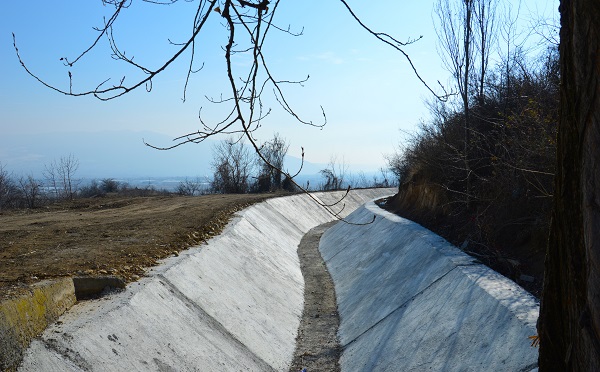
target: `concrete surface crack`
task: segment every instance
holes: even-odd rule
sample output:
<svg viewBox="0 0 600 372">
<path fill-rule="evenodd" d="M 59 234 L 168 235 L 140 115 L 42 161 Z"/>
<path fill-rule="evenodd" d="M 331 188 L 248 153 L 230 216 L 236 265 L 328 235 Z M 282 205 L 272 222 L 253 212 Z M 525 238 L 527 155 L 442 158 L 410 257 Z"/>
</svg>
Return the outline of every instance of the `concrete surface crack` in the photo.
<svg viewBox="0 0 600 372">
<path fill-rule="evenodd" d="M 260 365 L 262 371 L 275 371 L 272 366 L 257 355 L 251 350 L 234 335 L 229 330 L 213 317 L 209 314 L 199 305 L 193 301 L 183 293 L 163 275 L 160 274 L 156 276 L 161 279 L 162 283 L 170 289 L 174 296 L 183 302 L 197 313 L 200 318 L 208 323 L 209 327 L 228 338 L 236 345 Z"/>
<path fill-rule="evenodd" d="M 413 301 L 419 296 L 421 295 L 434 285 L 441 280 L 451 272 L 459 266 L 455 266 L 449 270 L 431 283 L 426 287 L 407 300 L 375 323 L 362 332 L 357 336 L 342 346 L 343 349 L 345 349 L 350 345 L 356 341 L 362 336 L 367 333 L 385 320 L 393 314 L 399 310 L 405 307 Z"/>
</svg>

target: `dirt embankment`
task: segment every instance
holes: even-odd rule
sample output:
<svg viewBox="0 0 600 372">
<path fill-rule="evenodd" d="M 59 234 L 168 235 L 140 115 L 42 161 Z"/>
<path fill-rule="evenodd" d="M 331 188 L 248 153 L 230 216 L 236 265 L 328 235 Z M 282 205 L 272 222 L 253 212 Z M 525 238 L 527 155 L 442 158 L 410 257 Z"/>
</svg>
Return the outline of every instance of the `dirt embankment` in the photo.
<svg viewBox="0 0 600 372">
<path fill-rule="evenodd" d="M 276 194 L 210 195 L 195 197 L 171 196 L 139 197 L 106 197 L 75 200 L 32 210 L 4 211 L 0 213 L 0 299 L 5 299 L 27 290 L 29 284 L 49 278 L 78 275 L 83 276 L 112 275 L 120 277 L 129 282 L 137 280 L 147 268 L 157 264 L 157 260 L 173 255 L 184 249 L 201 243 L 222 230 L 234 212 L 271 197 Z"/>
</svg>

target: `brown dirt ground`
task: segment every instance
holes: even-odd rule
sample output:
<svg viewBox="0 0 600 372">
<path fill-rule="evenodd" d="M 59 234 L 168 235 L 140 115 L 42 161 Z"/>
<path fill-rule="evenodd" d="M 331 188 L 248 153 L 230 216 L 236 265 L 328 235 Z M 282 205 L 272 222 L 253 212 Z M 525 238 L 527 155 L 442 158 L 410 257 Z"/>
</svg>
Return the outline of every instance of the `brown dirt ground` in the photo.
<svg viewBox="0 0 600 372">
<path fill-rule="evenodd" d="M 67 276 L 87 276 L 112 275 L 120 277 L 129 282 L 139 279 L 149 267 L 156 265 L 158 260 L 173 255 L 192 246 L 200 244 L 221 231 L 235 211 L 275 195 L 271 194 L 252 194 L 248 195 L 210 195 L 194 197 L 172 196 L 128 197 L 110 196 L 70 201 L 31 210 L 0 211 L 0 300 L 14 296 L 27 290 L 29 285 L 44 279 Z"/>
</svg>

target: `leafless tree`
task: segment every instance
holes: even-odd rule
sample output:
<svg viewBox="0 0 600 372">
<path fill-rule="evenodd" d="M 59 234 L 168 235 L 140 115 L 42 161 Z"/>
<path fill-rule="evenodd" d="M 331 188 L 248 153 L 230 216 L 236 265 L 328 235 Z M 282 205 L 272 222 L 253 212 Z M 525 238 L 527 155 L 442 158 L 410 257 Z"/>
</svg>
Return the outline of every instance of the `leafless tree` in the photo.
<svg viewBox="0 0 600 372">
<path fill-rule="evenodd" d="M 325 191 L 338 190 L 342 189 L 344 186 L 345 179 L 348 168 L 343 159 L 342 158 L 342 162 L 338 161 L 337 156 L 332 156 L 326 168 L 319 171 L 325 180 L 320 188 Z"/>
<path fill-rule="evenodd" d="M 485 79 L 489 63 L 489 59 L 496 33 L 495 16 L 496 0 L 438 0 L 434 9 L 437 18 L 436 31 L 438 35 L 440 53 L 443 58 L 446 69 L 451 73 L 459 94 L 464 115 L 464 141 L 462 153 L 466 183 L 465 200 L 469 205 L 471 192 L 471 180 L 473 176 L 473 171 L 469 155 L 471 139 L 470 117 L 471 111 L 470 92 L 473 84 L 476 92 L 477 102 L 482 106 L 485 99 Z M 475 85 L 470 81 L 477 79 Z M 476 64 L 477 60 L 479 64 L 478 71 Z"/>
<path fill-rule="evenodd" d="M 512 87 L 511 77 L 514 76 L 513 71 L 514 67 L 519 65 L 523 55 L 523 47 L 525 39 L 517 27 L 517 22 L 520 16 L 521 10 L 521 4 L 519 0 L 515 10 L 511 4 L 506 4 L 503 14 L 503 18 L 498 28 L 498 34 L 501 41 L 499 44 L 499 54 L 500 56 L 504 83 L 500 90 L 505 97 L 510 97 L 512 93 L 511 91 Z M 504 117 L 508 117 L 507 106 L 505 103 L 504 112 Z M 507 104 L 509 100 L 505 100 Z"/>
<path fill-rule="evenodd" d="M 16 188 L 13 180 L 9 172 L 6 170 L 4 165 L 0 163 L 0 211 L 13 202 L 16 195 Z"/>
<path fill-rule="evenodd" d="M 193 196 L 198 194 L 202 192 L 202 181 L 199 179 L 201 178 L 189 179 L 186 176 L 185 180 L 180 182 L 177 187 L 177 193 L 181 195 L 188 196 Z"/>
<path fill-rule="evenodd" d="M 479 104 L 483 105 L 485 98 L 485 82 L 491 53 L 497 37 L 497 25 L 496 18 L 497 0 L 475 0 L 474 19 L 475 17 L 475 33 L 478 56 L 479 66 L 477 78 L 477 99 Z"/>
<path fill-rule="evenodd" d="M 471 172 L 469 161 L 470 121 L 470 105 L 469 98 L 470 78 L 473 73 L 472 68 L 474 57 L 474 42 L 473 27 L 475 8 L 475 0 L 438 0 L 434 9 L 438 19 L 436 30 L 442 55 L 446 68 L 452 75 L 460 96 L 464 115 L 464 140 L 463 157 L 465 177 L 467 181 L 465 193 L 467 205 L 470 201 L 469 196 Z"/>
<path fill-rule="evenodd" d="M 62 157 L 57 161 L 55 158 L 50 164 L 46 164 L 43 173 L 45 178 L 52 188 L 57 198 L 72 200 L 75 196 L 79 182 L 75 177 L 75 174 L 79 167 L 79 162 L 71 153 L 67 156 Z"/>
<path fill-rule="evenodd" d="M 470 90 L 473 86 L 479 103 L 483 103 L 485 91 L 484 86 L 489 63 L 490 55 L 497 36 L 497 25 L 496 18 L 497 0 L 438 0 L 434 9 L 436 20 L 436 31 L 438 35 L 438 47 L 446 68 L 452 75 L 462 102 L 464 111 L 468 111 Z M 477 81 L 471 84 L 472 78 Z"/>
<path fill-rule="evenodd" d="M 355 177 L 352 177 L 353 179 L 351 186 L 353 188 L 365 188 L 369 187 L 369 182 L 366 175 L 364 171 L 359 171 Z"/>
<path fill-rule="evenodd" d="M 261 151 L 264 157 L 268 161 L 264 162 L 262 159 L 258 158 L 258 166 L 260 170 L 258 176 L 257 182 L 259 191 L 265 191 L 278 190 L 282 188 L 282 181 L 284 160 L 289 148 L 289 143 L 277 133 L 275 133 L 272 139 L 264 143 L 261 147 Z"/>
<path fill-rule="evenodd" d="M 114 193 L 118 192 L 121 185 L 118 181 L 112 178 L 105 178 L 101 180 L 100 185 L 101 190 L 105 193 Z M 125 186 L 127 185 L 122 185 Z"/>
<path fill-rule="evenodd" d="M 405 151 L 404 149 L 397 149 L 395 153 L 386 155 L 385 158 L 388 168 L 393 175 L 396 180 L 398 184 L 402 182 L 408 171 L 407 157 L 403 155 Z"/>
<path fill-rule="evenodd" d="M 253 154 L 248 146 L 241 140 L 236 141 L 231 138 L 220 142 L 214 146 L 212 166 L 213 170 L 213 179 L 211 184 L 214 191 L 221 193 L 247 193 L 250 189 L 250 178 L 252 174 L 254 161 L 253 160 Z"/>
<path fill-rule="evenodd" d="M 374 176 L 374 186 L 377 187 L 394 187 L 398 186 L 398 180 L 393 177 L 394 174 L 391 169 L 382 167 L 378 170 L 381 176 L 381 181 L 378 180 L 377 175 Z"/>
<path fill-rule="evenodd" d="M 560 26 L 560 22 L 558 18 L 559 13 L 553 12 L 549 15 L 545 14 L 539 14 L 534 17 L 530 22 L 530 28 L 533 33 L 539 36 L 541 40 L 547 44 L 552 45 L 558 48 L 560 42 L 559 38 Z"/>
<path fill-rule="evenodd" d="M 31 175 L 26 176 L 21 176 L 18 180 L 18 187 L 21 194 L 26 207 L 29 208 L 34 208 L 38 206 L 39 199 L 41 195 L 41 184 Z"/>
</svg>

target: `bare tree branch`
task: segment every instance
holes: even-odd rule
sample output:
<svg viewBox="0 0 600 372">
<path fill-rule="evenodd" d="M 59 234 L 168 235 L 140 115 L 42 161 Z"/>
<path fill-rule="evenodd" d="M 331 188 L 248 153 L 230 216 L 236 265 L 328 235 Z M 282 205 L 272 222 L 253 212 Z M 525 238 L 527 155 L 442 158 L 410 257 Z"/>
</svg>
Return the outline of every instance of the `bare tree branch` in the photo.
<svg viewBox="0 0 600 372">
<path fill-rule="evenodd" d="M 228 93 L 217 98 L 205 97 L 210 104 L 226 105 L 225 114 L 218 120 L 209 123 L 204 121 L 201 108 L 198 117 L 202 128 L 175 138 L 174 143 L 168 146 L 158 146 L 144 142 L 147 146 L 161 150 L 172 149 L 187 143 L 200 143 L 213 136 L 226 134 L 246 138 L 249 145 L 265 163 L 273 166 L 264 155 L 255 135 L 265 118 L 271 114 L 271 108 L 265 106 L 264 94 L 273 94 L 274 102 L 299 123 L 320 128 L 328 122 L 325 110 L 321 107 L 322 119 L 318 121 L 308 120 L 295 111 L 291 102 L 286 97 L 284 90 L 285 85 L 303 85 L 309 78 L 297 80 L 277 78 L 271 70 L 263 53 L 263 46 L 270 31 L 274 30 L 295 37 L 302 35 L 303 31 L 293 32 L 290 26 L 282 27 L 275 24 L 275 16 L 281 0 L 198 0 L 189 35 L 183 42 L 167 41 L 177 49 L 167 56 L 158 67 L 150 67 L 125 51 L 118 42 L 115 27 L 122 13 L 131 6 L 134 0 L 101 0 L 104 5 L 114 6 L 114 11 L 103 20 L 103 26 L 95 28 L 98 33 L 88 47 L 71 60 L 67 58 L 61 59 L 66 67 L 71 68 L 100 45 L 101 38 L 106 38 L 113 59 L 131 68 L 141 75 L 134 80 L 123 77 L 102 79 L 90 90 L 79 90 L 72 72 L 68 71 L 68 88 L 61 88 L 47 82 L 28 67 L 20 53 L 15 35 L 13 33 L 13 44 L 19 62 L 27 73 L 46 87 L 65 95 L 78 97 L 91 95 L 102 101 L 115 99 L 142 87 L 148 92 L 152 90 L 155 78 L 173 65 L 176 60 L 188 58 L 183 87 L 182 101 L 187 101 L 187 91 L 193 75 L 205 66 L 197 63 L 200 51 L 200 37 L 210 17 L 221 17 L 227 37 L 223 46 L 225 67 L 228 84 Z M 340 0 L 360 26 L 386 44 L 401 52 L 417 77 L 438 99 L 446 99 L 448 94 L 438 95 L 422 79 L 412 61 L 403 48 L 418 41 L 421 37 L 402 42 L 387 33 L 375 32 L 361 21 L 345 0 Z M 240 69 L 232 63 L 235 55 L 250 57 L 251 65 Z M 141 0 L 146 3 L 167 6 L 175 5 L 179 0 Z M 274 170 L 289 178 L 299 189 L 308 192 L 292 179 L 298 174 L 292 175 L 275 165 Z M 340 214 L 327 209 L 338 219 Z M 329 206 L 314 199 L 325 208 Z"/>
</svg>

